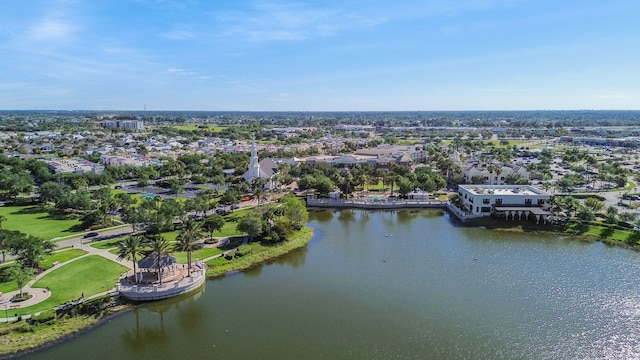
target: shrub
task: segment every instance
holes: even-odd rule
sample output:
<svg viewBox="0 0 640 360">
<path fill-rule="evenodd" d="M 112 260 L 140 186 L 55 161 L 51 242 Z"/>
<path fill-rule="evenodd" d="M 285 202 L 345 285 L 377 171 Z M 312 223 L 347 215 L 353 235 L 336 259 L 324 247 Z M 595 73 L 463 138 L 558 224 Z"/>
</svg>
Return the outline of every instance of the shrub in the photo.
<svg viewBox="0 0 640 360">
<path fill-rule="evenodd" d="M 236 252 L 234 251 L 230 251 L 228 252 L 224 255 L 224 257 L 225 259 L 230 260 L 234 258 L 236 254 Z"/>
<path fill-rule="evenodd" d="M 250 253 L 252 249 L 250 245 L 243 245 L 239 247 L 236 252 L 236 256 L 243 256 Z"/>
<path fill-rule="evenodd" d="M 55 319 L 56 318 L 56 314 L 54 310 L 46 310 L 37 315 L 32 316 L 31 321 L 37 323 L 46 323 Z"/>
</svg>

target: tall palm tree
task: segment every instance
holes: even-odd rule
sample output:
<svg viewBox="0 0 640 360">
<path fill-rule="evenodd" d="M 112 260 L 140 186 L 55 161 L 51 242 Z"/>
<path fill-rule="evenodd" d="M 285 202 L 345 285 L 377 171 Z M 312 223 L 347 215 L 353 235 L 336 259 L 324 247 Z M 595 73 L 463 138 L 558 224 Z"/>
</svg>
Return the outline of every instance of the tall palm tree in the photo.
<svg viewBox="0 0 640 360">
<path fill-rule="evenodd" d="M 147 251 L 147 255 L 155 257 L 156 269 L 158 273 L 158 280 L 162 286 L 162 267 L 164 259 L 168 258 L 172 252 L 172 246 L 163 236 L 159 235 L 155 235 L 149 240 L 148 244 L 149 248 Z"/>
<path fill-rule="evenodd" d="M 257 201 L 259 206 L 264 200 L 265 202 L 267 198 L 267 194 L 264 188 L 267 182 L 266 179 L 260 178 L 255 178 L 252 183 L 253 192 L 253 196 Z"/>
<path fill-rule="evenodd" d="M 179 251 L 184 251 L 187 253 L 188 271 L 189 278 L 191 274 L 191 267 L 192 251 L 199 249 L 201 245 L 198 241 L 201 235 L 199 227 L 199 224 L 192 220 L 190 220 L 185 223 L 184 229 L 180 232 L 176 238 L 176 242 L 174 245 L 174 250 Z"/>
<path fill-rule="evenodd" d="M 137 270 L 136 266 L 138 256 L 143 254 L 144 246 L 144 237 L 141 235 L 133 235 L 118 243 L 117 242 L 118 254 L 118 260 L 127 259 L 133 261 L 133 266 L 135 282 L 136 284 L 138 283 Z"/>
</svg>

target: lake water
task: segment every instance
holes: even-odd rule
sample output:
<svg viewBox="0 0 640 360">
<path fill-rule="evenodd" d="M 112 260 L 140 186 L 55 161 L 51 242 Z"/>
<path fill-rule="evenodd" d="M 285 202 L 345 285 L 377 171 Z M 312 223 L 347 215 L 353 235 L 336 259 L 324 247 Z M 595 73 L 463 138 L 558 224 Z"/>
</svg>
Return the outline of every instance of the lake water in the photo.
<svg viewBox="0 0 640 360">
<path fill-rule="evenodd" d="M 435 210 L 373 211 L 344 210 L 312 212 L 310 224 L 316 232 L 308 247 L 260 268 L 208 282 L 204 291 L 188 297 L 143 305 L 71 340 L 28 356 L 34 359 L 341 359 L 580 359 L 595 358 L 624 359 L 640 357 L 640 255 L 633 251 L 554 236 L 503 232 L 455 226 L 447 215 Z"/>
</svg>

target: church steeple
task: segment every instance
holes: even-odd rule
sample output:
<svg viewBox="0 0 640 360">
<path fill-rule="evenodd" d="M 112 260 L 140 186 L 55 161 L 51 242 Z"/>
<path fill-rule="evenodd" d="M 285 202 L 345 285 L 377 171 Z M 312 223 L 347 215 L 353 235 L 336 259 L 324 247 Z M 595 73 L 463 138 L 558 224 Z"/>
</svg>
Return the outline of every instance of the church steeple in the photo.
<svg viewBox="0 0 640 360">
<path fill-rule="evenodd" d="M 248 167 L 253 168 L 259 168 L 259 161 L 256 148 L 255 141 L 255 135 L 252 135 L 252 144 L 250 166 Z"/>
<path fill-rule="evenodd" d="M 252 140 L 251 157 L 250 164 L 247 171 L 242 175 L 245 181 L 249 182 L 256 178 L 260 177 L 260 166 L 256 148 L 255 140 L 255 136 L 252 134 Z"/>
</svg>

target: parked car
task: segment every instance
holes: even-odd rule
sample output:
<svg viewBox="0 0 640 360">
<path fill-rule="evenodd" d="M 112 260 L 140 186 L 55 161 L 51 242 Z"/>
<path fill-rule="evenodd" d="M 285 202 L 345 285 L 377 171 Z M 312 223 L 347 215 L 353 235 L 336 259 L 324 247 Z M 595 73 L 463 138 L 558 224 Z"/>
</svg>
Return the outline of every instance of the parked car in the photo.
<svg viewBox="0 0 640 360">
<path fill-rule="evenodd" d="M 231 209 L 232 211 L 240 208 L 240 206 L 236 204 L 232 204 L 234 205 L 231 205 Z"/>
<path fill-rule="evenodd" d="M 90 238 L 98 236 L 99 234 L 100 233 L 96 232 L 91 231 L 93 232 L 89 232 L 84 235 L 83 238 Z"/>
<path fill-rule="evenodd" d="M 226 209 L 222 208 L 217 208 L 215 212 L 218 214 L 226 214 Z"/>
</svg>

